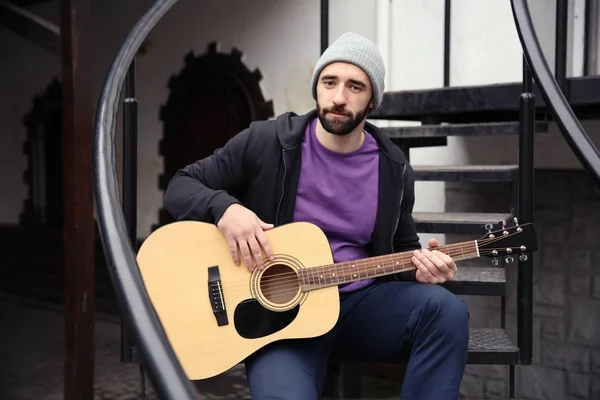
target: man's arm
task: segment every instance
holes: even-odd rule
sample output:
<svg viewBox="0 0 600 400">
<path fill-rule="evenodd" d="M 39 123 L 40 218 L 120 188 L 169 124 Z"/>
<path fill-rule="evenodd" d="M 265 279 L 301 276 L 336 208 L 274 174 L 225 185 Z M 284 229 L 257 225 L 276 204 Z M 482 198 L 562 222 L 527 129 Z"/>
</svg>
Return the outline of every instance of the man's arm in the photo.
<svg viewBox="0 0 600 400">
<path fill-rule="evenodd" d="M 176 220 L 194 220 L 217 223 L 227 208 L 234 203 L 240 203 L 232 194 L 241 186 L 244 180 L 244 158 L 248 142 L 249 128 L 236 135 L 226 143 L 224 147 L 215 151 L 213 155 L 193 163 L 179 170 L 171 180 L 165 192 L 164 199 L 164 207 L 172 216 Z"/>
<path fill-rule="evenodd" d="M 414 173 L 410 165 L 407 165 L 407 172 L 405 176 L 404 189 L 404 196 L 400 211 L 400 216 L 398 226 L 393 240 L 394 252 L 400 252 L 421 249 L 419 238 L 413 218 L 412 214 L 415 200 L 414 186 L 415 184 Z M 396 279 L 403 281 L 416 281 L 416 270 L 396 274 Z"/>
<path fill-rule="evenodd" d="M 411 258 L 416 269 L 414 270 L 396 274 L 396 279 L 403 281 L 417 281 L 423 283 L 433 283 L 431 284 L 443 283 L 454 278 L 457 268 L 453 259 L 447 255 L 434 250 L 425 249 L 421 250 L 421 247 L 412 215 L 415 199 L 414 190 L 414 173 L 409 165 L 405 183 L 405 196 L 398 228 L 394 240 L 394 250 L 397 252 L 416 250 Z M 430 247 L 438 247 L 438 242 L 434 239 L 430 239 L 429 244 Z"/>
</svg>

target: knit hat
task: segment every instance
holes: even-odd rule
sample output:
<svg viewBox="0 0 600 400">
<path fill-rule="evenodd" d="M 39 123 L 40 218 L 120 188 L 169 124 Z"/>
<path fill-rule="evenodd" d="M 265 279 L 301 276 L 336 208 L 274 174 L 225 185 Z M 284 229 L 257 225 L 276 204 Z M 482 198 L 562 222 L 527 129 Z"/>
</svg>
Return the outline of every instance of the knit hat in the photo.
<svg viewBox="0 0 600 400">
<path fill-rule="evenodd" d="M 316 101 L 317 95 L 316 86 L 321 71 L 328 65 L 332 63 L 341 61 L 351 63 L 361 68 L 367 75 L 370 79 L 373 93 L 374 111 L 378 108 L 382 101 L 385 88 L 384 84 L 385 72 L 385 68 L 383 60 L 376 45 L 372 41 L 361 35 L 353 32 L 349 32 L 342 35 L 325 50 L 316 64 L 312 79 L 312 91 L 313 97 Z"/>
</svg>

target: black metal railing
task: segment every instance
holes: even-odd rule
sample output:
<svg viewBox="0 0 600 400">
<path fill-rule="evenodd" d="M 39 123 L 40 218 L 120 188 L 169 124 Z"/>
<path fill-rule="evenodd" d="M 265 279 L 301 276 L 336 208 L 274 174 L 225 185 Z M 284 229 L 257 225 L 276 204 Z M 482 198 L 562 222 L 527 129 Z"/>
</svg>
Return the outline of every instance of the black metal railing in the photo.
<svg viewBox="0 0 600 400">
<path fill-rule="evenodd" d="M 523 78 L 523 88 L 520 103 L 519 172 L 518 205 L 518 218 L 523 223 L 532 222 L 534 205 L 534 145 L 535 101 L 533 93 L 533 85 L 534 79 L 549 111 L 565 139 L 582 164 L 600 185 L 600 154 L 581 125 L 567 100 L 568 84 L 566 69 L 566 54 L 568 9 L 566 0 L 557 0 L 556 19 L 555 72 L 553 77 L 540 45 L 534 29 L 526 0 L 511 0 L 513 14 L 524 55 Z M 517 336 L 519 351 L 519 363 L 524 364 L 532 364 L 532 320 L 533 316 L 532 301 L 533 278 L 532 255 L 528 254 L 526 259 L 519 261 L 517 297 Z"/>
<path fill-rule="evenodd" d="M 526 0 L 511 0 L 512 10 L 518 33 L 526 61 L 532 73 L 538 88 L 557 126 L 568 144 L 581 163 L 594 179 L 596 184 L 600 185 L 600 153 L 583 128 L 569 104 L 559 84 L 552 74 L 542 50 L 535 32 Z M 567 35 L 565 30 L 562 34 Z M 560 73 L 564 71 L 554 71 Z"/>
<path fill-rule="evenodd" d="M 452 7 L 451 0 L 445 0 L 444 7 L 444 43 L 443 66 L 443 86 L 446 87 L 450 86 L 450 72 L 451 58 L 450 53 L 451 49 L 450 45 L 451 41 L 451 9 Z"/>
<path fill-rule="evenodd" d="M 535 97 L 533 91 L 533 77 L 525 59 L 523 59 L 523 76 L 522 93 L 520 97 L 519 130 L 519 171 L 517 209 L 517 216 L 520 223 L 533 223 L 534 197 L 534 148 L 535 116 Z M 533 339 L 533 254 L 527 253 L 519 257 L 518 264 L 517 303 L 517 345 L 519 349 L 519 363 L 528 365 L 532 363 Z"/>
<path fill-rule="evenodd" d="M 167 11 L 175 4 L 177 0 L 157 0 L 132 29 L 114 60 L 104 83 L 98 105 L 95 123 L 94 152 L 94 192 L 97 210 L 99 229 L 112 281 L 123 315 L 130 324 L 135 341 L 140 345 L 141 359 L 158 394 L 161 399 L 191 400 L 196 398 L 195 390 L 185 374 L 177 358 L 147 294 L 137 265 L 135 253 L 129 236 L 135 232 L 128 228 L 119 201 L 119 191 L 116 171 L 114 145 L 116 118 L 119 106 L 119 96 L 128 71 L 140 46 L 149 33 Z"/>
<path fill-rule="evenodd" d="M 320 50 L 321 54 L 326 50 L 329 45 L 329 0 L 321 0 L 320 3 Z"/>
</svg>

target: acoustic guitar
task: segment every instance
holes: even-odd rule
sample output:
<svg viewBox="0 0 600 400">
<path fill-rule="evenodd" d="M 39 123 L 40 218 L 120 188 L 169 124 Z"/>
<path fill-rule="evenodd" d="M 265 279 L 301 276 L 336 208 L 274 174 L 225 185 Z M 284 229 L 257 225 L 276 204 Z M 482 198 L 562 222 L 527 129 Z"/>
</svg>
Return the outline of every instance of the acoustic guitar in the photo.
<svg viewBox="0 0 600 400">
<path fill-rule="evenodd" d="M 305 222 L 294 222 L 265 232 L 275 254 L 275 260 L 265 262 L 265 268 L 250 273 L 244 264 L 235 266 L 226 239 L 214 224 L 192 221 L 181 221 L 165 225 L 156 230 L 144 241 L 137 255 L 138 264 L 150 299 L 184 370 L 190 380 L 210 378 L 225 372 L 265 345 L 282 339 L 307 338 L 323 335 L 333 328 L 337 321 L 340 307 L 338 285 L 364 279 L 383 276 L 414 269 L 411 259 L 412 251 L 402 252 L 347 262 L 334 263 L 328 241 L 322 230 L 315 225 Z M 515 221 L 515 226 L 500 226 L 499 230 L 492 232 L 491 224 L 485 225 L 489 232 L 480 239 L 437 247 L 457 261 L 480 257 L 505 257 L 508 263 L 516 257 L 527 258 L 527 253 L 538 250 L 536 235 L 532 224 L 519 224 Z"/>
</svg>

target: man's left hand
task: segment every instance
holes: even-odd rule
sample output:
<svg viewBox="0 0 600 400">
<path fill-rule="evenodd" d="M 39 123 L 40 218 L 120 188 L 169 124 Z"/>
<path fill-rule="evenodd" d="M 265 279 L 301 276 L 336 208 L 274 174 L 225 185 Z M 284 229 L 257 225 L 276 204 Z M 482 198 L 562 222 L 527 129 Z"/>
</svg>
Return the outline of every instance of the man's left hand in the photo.
<svg viewBox="0 0 600 400">
<path fill-rule="evenodd" d="M 435 237 L 429 240 L 429 246 L 433 250 L 425 249 L 417 250 L 413 252 L 412 262 L 417 267 L 416 278 L 417 281 L 423 283 L 428 283 L 439 284 L 453 279 L 457 269 L 457 267 L 453 259 L 449 256 L 434 249 L 439 245 Z"/>
</svg>

